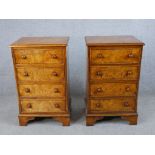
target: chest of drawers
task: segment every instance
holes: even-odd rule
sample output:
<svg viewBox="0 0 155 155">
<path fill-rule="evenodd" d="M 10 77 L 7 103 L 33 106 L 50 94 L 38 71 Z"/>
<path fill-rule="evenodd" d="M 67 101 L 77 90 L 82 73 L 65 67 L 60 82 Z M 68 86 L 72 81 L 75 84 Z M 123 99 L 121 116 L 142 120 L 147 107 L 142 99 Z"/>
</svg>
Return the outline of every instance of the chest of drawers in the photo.
<svg viewBox="0 0 155 155">
<path fill-rule="evenodd" d="M 137 116 L 138 118 L 137 109 L 137 103 L 138 91 L 140 72 L 141 61 L 142 55 L 142 51 L 144 43 L 138 40 L 132 36 L 100 36 L 96 37 L 94 36 L 90 36 L 85 38 L 87 46 L 88 54 L 87 79 L 87 83 L 86 107 L 86 125 L 94 125 L 96 121 L 102 119 L 107 116 L 119 116 L 123 119 L 129 121 L 130 124 L 133 125 L 137 124 Z"/>
<path fill-rule="evenodd" d="M 67 66 L 67 51 L 68 37 L 24 37 L 13 43 L 11 46 L 15 75 L 19 101 L 19 124 L 23 126 L 27 124 L 31 120 L 35 119 L 37 117 L 50 117 L 61 122 L 65 126 L 70 125 L 70 114 L 69 91 L 68 83 Z"/>
</svg>

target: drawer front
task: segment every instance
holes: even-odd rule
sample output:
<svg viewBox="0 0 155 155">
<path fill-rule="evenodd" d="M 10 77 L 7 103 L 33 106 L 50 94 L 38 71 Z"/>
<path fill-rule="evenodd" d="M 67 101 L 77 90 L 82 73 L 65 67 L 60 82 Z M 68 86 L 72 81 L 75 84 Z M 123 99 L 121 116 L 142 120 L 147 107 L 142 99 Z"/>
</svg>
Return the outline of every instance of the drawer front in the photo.
<svg viewBox="0 0 155 155">
<path fill-rule="evenodd" d="M 90 80 L 138 80 L 139 67 L 135 66 L 106 66 L 100 67 L 94 66 L 96 67 L 90 67 Z"/>
<path fill-rule="evenodd" d="M 137 88 L 136 89 L 136 84 L 132 84 L 118 83 L 105 83 L 101 84 L 90 84 L 90 96 L 93 97 L 102 97 L 117 96 L 136 96 Z"/>
<path fill-rule="evenodd" d="M 91 48 L 90 51 L 90 64 L 113 64 L 111 63 L 116 64 L 136 64 L 140 62 L 141 56 L 141 49 L 139 48 L 131 48 L 133 49 L 125 48 L 117 48 L 105 49 L 101 49 L 103 48 L 99 49 Z"/>
<path fill-rule="evenodd" d="M 63 64 L 64 62 L 64 51 L 66 51 L 62 48 L 54 48 L 50 49 L 18 49 L 14 50 L 14 56 L 16 65 L 17 64 L 43 64 L 41 63 L 46 64 Z"/>
<path fill-rule="evenodd" d="M 98 112 L 106 112 L 104 113 L 109 112 L 135 112 L 136 110 L 136 99 L 134 98 L 127 98 L 123 99 L 125 98 L 121 99 L 120 98 L 118 99 L 112 99 L 96 100 L 91 100 L 89 101 L 90 111 L 95 112 L 95 111 Z"/>
<path fill-rule="evenodd" d="M 20 100 L 21 108 L 21 112 L 24 113 L 41 113 L 56 112 L 65 112 L 65 101 L 63 100 L 22 100 L 21 102 Z"/>
<path fill-rule="evenodd" d="M 64 85 L 50 84 L 42 84 L 36 85 L 38 84 L 31 85 L 27 85 L 21 84 L 23 85 L 19 85 L 19 92 L 20 96 L 25 97 L 64 97 L 65 95 L 65 87 Z"/>
<path fill-rule="evenodd" d="M 63 67 L 59 68 L 47 68 L 49 67 L 45 68 L 41 67 L 40 68 L 34 67 L 21 67 L 16 69 L 17 71 L 17 77 L 19 81 L 32 81 L 30 82 L 39 81 L 60 81 L 64 80 L 65 76 L 64 68 Z"/>
</svg>

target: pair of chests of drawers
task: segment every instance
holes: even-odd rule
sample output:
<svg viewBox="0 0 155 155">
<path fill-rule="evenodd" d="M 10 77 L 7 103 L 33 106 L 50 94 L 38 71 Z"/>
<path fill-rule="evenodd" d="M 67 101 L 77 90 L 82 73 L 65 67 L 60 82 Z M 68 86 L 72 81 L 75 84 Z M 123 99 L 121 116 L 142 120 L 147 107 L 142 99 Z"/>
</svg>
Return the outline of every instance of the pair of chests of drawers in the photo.
<svg viewBox="0 0 155 155">
<path fill-rule="evenodd" d="M 139 74 L 141 58 L 141 48 L 139 47 L 127 47 L 124 46 L 120 47 L 89 47 L 88 52 L 89 64 L 88 73 L 89 71 L 88 78 L 88 95 L 89 99 L 88 106 L 88 112 L 96 113 L 101 112 L 135 112 L 136 110 L 136 99 L 138 86 Z"/>
<path fill-rule="evenodd" d="M 65 112 L 66 110 L 65 101 L 66 103 L 66 71 L 65 73 L 66 65 L 66 55 L 65 57 L 66 53 L 65 47 L 51 47 L 47 48 L 18 48 L 13 50 L 13 57 L 16 74 L 17 85 L 20 103 L 20 112 L 23 113 L 35 113 L 41 112 L 39 113 L 56 112 Z"/>
</svg>

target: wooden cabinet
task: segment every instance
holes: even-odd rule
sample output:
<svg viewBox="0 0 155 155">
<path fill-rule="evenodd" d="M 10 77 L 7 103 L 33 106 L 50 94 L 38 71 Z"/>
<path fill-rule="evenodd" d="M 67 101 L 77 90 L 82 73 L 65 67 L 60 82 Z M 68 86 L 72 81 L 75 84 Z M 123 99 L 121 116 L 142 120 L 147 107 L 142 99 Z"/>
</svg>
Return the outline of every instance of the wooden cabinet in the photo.
<svg viewBox="0 0 155 155">
<path fill-rule="evenodd" d="M 70 105 L 68 81 L 67 68 L 67 51 L 68 37 L 24 37 L 15 42 L 11 46 L 11 48 L 14 65 L 15 75 L 16 81 L 19 100 L 19 121 L 20 125 L 27 125 L 28 121 L 32 120 L 37 117 L 50 117 L 62 122 L 64 126 L 70 125 Z"/>
<path fill-rule="evenodd" d="M 85 38 L 87 46 L 88 57 L 87 74 L 87 82 L 86 111 L 86 125 L 94 125 L 96 121 L 102 119 L 106 116 L 121 116 L 122 119 L 128 120 L 130 124 L 137 124 L 137 116 L 138 118 L 137 109 L 138 88 L 139 84 L 140 70 L 142 54 L 142 51 L 144 43 L 132 36 L 90 36 Z"/>
</svg>

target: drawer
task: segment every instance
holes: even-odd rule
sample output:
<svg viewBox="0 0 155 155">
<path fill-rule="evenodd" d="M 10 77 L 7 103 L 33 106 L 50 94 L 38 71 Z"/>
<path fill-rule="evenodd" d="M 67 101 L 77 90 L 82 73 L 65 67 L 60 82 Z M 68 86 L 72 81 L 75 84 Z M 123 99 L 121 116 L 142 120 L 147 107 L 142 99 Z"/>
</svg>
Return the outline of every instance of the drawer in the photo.
<svg viewBox="0 0 155 155">
<path fill-rule="evenodd" d="M 64 56 L 65 58 L 64 53 L 65 49 L 61 48 L 54 48 L 54 47 L 50 49 L 15 49 L 14 52 L 15 63 L 18 64 L 43 64 L 41 63 L 46 64 L 63 64 L 64 62 Z"/>
<path fill-rule="evenodd" d="M 95 100 L 90 100 L 89 103 L 90 111 L 95 112 L 95 111 L 98 112 L 106 112 L 104 113 L 108 112 L 106 113 L 111 112 L 135 112 L 136 110 L 136 99 L 134 98 L 121 98 L 117 99 L 111 99 Z"/>
<path fill-rule="evenodd" d="M 21 100 L 20 102 L 21 108 L 21 112 L 24 113 L 43 113 L 56 112 L 54 113 L 59 112 L 65 112 L 65 100 L 36 100 L 30 99 L 28 100 Z"/>
<path fill-rule="evenodd" d="M 102 97 L 117 96 L 136 96 L 137 89 L 136 84 L 132 84 L 120 83 L 104 83 L 102 84 L 90 84 L 90 96 L 93 97 Z"/>
<path fill-rule="evenodd" d="M 141 57 L 141 49 L 139 48 L 124 48 L 120 47 L 122 48 L 109 48 L 105 49 L 101 48 L 90 48 L 90 64 L 135 64 L 140 63 Z"/>
<path fill-rule="evenodd" d="M 137 66 L 103 66 L 101 67 L 95 66 L 91 67 L 90 68 L 90 80 L 138 80 L 139 71 L 139 67 Z"/>
<path fill-rule="evenodd" d="M 36 85 L 38 84 L 29 85 L 21 84 L 23 85 L 19 85 L 19 93 L 21 97 L 64 97 L 65 95 L 65 87 L 62 83 L 62 85 L 58 84 L 60 85 L 56 84 L 40 84 Z"/>
<path fill-rule="evenodd" d="M 21 67 L 16 69 L 17 71 L 17 77 L 19 81 L 29 81 L 33 82 L 38 81 L 60 81 L 64 80 L 65 76 L 64 68 L 63 67 L 57 68 L 59 67 L 54 68 L 50 68 L 46 67 L 47 68 L 41 67 Z"/>
</svg>

